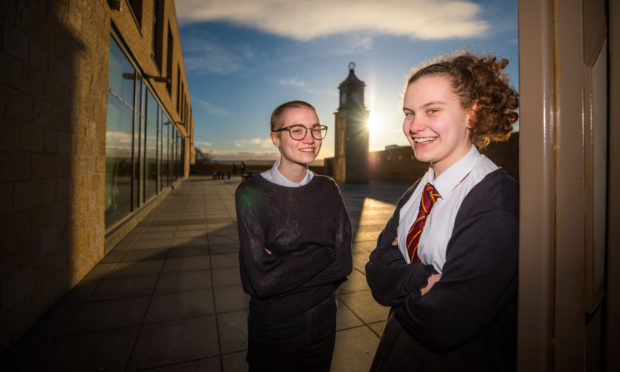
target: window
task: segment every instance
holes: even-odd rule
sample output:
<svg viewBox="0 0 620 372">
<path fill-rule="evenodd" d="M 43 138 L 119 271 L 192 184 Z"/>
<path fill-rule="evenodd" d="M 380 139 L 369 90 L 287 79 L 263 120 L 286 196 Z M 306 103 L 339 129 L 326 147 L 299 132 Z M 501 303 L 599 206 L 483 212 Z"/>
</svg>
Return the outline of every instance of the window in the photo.
<svg viewBox="0 0 620 372">
<path fill-rule="evenodd" d="M 172 183 L 175 181 L 176 177 L 175 178 L 176 170 L 176 161 L 175 163 L 176 155 L 175 149 L 176 139 L 176 129 L 172 125 L 170 129 L 169 146 L 169 182 Z"/>
<path fill-rule="evenodd" d="M 166 75 L 168 79 L 166 86 L 168 93 L 171 94 L 172 84 L 172 78 L 173 70 L 172 66 L 173 62 L 173 50 L 174 52 L 173 43 L 172 30 L 169 25 L 168 29 L 167 48 L 167 56 Z"/>
<path fill-rule="evenodd" d="M 187 98 L 187 96 L 185 100 L 184 112 L 184 116 L 183 125 L 187 128 L 189 128 L 188 124 L 189 120 L 189 104 Z"/>
<path fill-rule="evenodd" d="M 160 142 L 161 150 L 161 154 L 159 158 L 159 167 L 158 172 L 159 176 L 158 181 L 159 185 L 159 189 L 162 190 L 169 185 L 168 175 L 169 169 L 168 157 L 169 139 L 169 132 L 171 124 L 167 115 L 162 112 L 162 120 Z"/>
<path fill-rule="evenodd" d="M 181 80 L 181 76 L 180 67 L 178 67 L 177 70 L 177 83 L 176 102 L 176 111 L 179 112 L 180 108 L 180 100 L 181 84 L 182 84 Z"/>
<path fill-rule="evenodd" d="M 177 149 L 176 162 L 176 172 L 175 179 L 179 179 L 179 178 L 183 177 L 183 167 L 184 161 L 183 163 L 184 147 L 184 139 L 182 135 L 177 131 L 176 130 L 177 137 L 176 135 L 177 142 L 176 151 Z"/>
<path fill-rule="evenodd" d="M 163 35 L 160 35 L 161 31 L 162 31 L 161 27 L 163 15 L 162 8 L 162 0 L 153 0 L 153 16 L 152 39 L 152 53 L 151 53 L 156 65 L 160 68 L 163 61 L 162 58 L 162 41 Z"/>
<path fill-rule="evenodd" d="M 145 124 L 143 129 L 144 147 L 144 151 L 142 155 L 144 159 L 144 184 L 144 202 L 157 194 L 157 148 L 158 134 L 157 125 L 158 121 L 159 107 L 151 91 L 147 89 L 146 94 Z"/>
<path fill-rule="evenodd" d="M 127 0 L 128 5 L 131 12 L 135 20 L 139 27 L 141 27 L 142 9 L 142 0 Z"/>
<path fill-rule="evenodd" d="M 185 94 L 182 94 L 183 96 L 181 103 L 181 108 L 180 117 L 181 125 L 185 125 Z"/>
<path fill-rule="evenodd" d="M 110 44 L 108 101 L 107 114 L 106 144 L 105 203 L 105 218 L 106 226 L 115 223 L 131 211 L 132 181 L 132 147 L 135 103 L 134 102 L 134 86 L 136 71 L 121 50 L 116 42 L 112 39 Z"/>
<path fill-rule="evenodd" d="M 183 176 L 184 158 L 184 141 L 176 126 L 153 92 L 142 78 L 139 71 L 123 51 L 113 36 L 110 42 L 109 79 L 106 138 L 105 209 L 105 228 L 111 228 L 175 180 Z"/>
<path fill-rule="evenodd" d="M 181 82 L 180 89 L 180 93 L 178 98 L 178 102 L 177 109 L 181 121 L 183 120 L 182 115 L 183 106 L 184 96 L 184 84 L 182 80 Z"/>
</svg>

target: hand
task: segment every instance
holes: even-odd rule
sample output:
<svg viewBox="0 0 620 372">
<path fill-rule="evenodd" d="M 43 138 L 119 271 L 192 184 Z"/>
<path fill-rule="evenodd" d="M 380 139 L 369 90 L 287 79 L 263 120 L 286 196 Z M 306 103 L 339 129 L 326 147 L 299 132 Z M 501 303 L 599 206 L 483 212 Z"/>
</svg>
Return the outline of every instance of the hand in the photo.
<svg viewBox="0 0 620 372">
<path fill-rule="evenodd" d="M 439 281 L 441 277 L 441 274 L 431 274 L 431 275 L 427 280 L 427 285 L 424 287 L 420 288 L 421 294 L 422 295 L 424 295 L 429 292 L 433 285 Z"/>
<path fill-rule="evenodd" d="M 395 237 L 395 238 L 392 244 L 393 246 L 397 246 L 398 244 L 398 237 Z"/>
</svg>

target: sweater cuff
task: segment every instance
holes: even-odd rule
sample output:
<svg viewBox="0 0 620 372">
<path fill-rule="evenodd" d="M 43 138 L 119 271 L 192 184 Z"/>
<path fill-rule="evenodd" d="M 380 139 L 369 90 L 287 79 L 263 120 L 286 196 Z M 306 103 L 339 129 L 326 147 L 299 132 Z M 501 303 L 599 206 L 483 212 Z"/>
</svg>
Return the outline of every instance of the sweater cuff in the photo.
<svg viewBox="0 0 620 372">
<path fill-rule="evenodd" d="M 428 284 L 428 279 L 432 272 L 432 265 L 425 265 L 421 263 L 414 263 L 408 265 L 408 274 L 403 283 L 404 295 L 408 295 L 413 294 L 420 295 L 420 288 L 422 288 Z"/>
<path fill-rule="evenodd" d="M 389 266 L 379 261 L 370 262 L 366 266 L 367 281 L 371 290 L 372 295 L 379 304 L 386 306 L 394 306 L 402 302 L 402 280 L 407 274 L 407 265 L 395 265 Z"/>
<path fill-rule="evenodd" d="M 387 265 L 402 264 L 406 264 L 406 263 L 398 247 L 394 245 L 390 245 L 386 246 L 379 246 L 371 253 L 370 258 L 371 261 L 379 261 Z"/>
</svg>

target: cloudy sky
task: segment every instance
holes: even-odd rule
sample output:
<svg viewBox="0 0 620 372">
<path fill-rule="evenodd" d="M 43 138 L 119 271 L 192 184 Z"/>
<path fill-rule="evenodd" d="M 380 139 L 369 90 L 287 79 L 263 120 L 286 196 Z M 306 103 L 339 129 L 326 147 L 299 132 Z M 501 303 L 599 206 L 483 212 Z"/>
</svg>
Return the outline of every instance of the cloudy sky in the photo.
<svg viewBox="0 0 620 372">
<path fill-rule="evenodd" d="M 220 160 L 244 160 L 275 159 L 279 154 L 269 140 L 269 118 L 272 110 L 281 103 L 294 99 L 308 100 L 317 108 L 321 121 L 330 128 L 319 158 L 333 156 L 334 132 L 334 115 L 338 107 L 338 85 L 348 76 L 348 62 L 356 62 L 356 76 L 366 83 L 365 104 L 370 113 L 371 150 L 383 149 L 388 144 L 406 145 L 407 141 L 402 134 L 402 91 L 405 78 L 411 69 L 440 55 L 466 49 L 481 53 L 489 52 L 509 59 L 508 73 L 514 87 L 518 89 L 517 0 L 444 1 L 440 0 L 214 0 L 175 0 L 195 124 L 195 146 Z"/>
</svg>

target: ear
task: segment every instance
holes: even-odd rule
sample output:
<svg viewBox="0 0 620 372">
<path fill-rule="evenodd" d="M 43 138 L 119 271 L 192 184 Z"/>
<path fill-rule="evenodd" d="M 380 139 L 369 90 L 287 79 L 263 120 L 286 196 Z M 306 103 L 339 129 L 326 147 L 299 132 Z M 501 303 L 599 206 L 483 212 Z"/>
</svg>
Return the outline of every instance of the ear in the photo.
<svg viewBox="0 0 620 372">
<path fill-rule="evenodd" d="M 280 147 L 280 140 L 279 136 L 277 132 L 271 132 L 270 135 L 270 137 L 275 147 L 278 148 Z"/>
<path fill-rule="evenodd" d="M 472 125 L 470 124 L 475 118 L 477 114 L 478 108 L 478 101 L 475 101 L 470 108 L 467 115 L 466 124 L 466 128 L 471 129 L 472 129 Z"/>
</svg>

